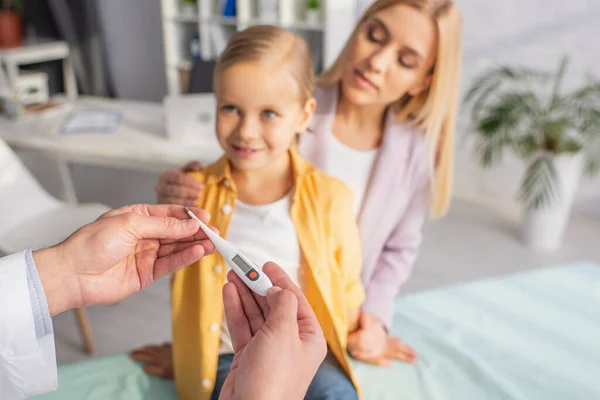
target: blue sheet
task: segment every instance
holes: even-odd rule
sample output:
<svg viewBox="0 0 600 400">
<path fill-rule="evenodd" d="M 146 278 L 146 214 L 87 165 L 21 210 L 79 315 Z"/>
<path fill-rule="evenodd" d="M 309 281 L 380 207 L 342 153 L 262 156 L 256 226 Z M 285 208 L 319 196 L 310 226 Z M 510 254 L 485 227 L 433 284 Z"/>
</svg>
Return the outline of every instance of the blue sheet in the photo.
<svg viewBox="0 0 600 400">
<path fill-rule="evenodd" d="M 429 291 L 403 297 L 398 300 L 394 330 L 407 342 L 415 347 L 420 357 L 415 365 L 396 363 L 388 369 L 355 363 L 354 367 L 361 382 L 367 400 L 421 399 L 426 400 L 475 399 L 496 400 L 600 400 L 600 266 L 582 263 L 528 272 Z M 125 355 L 117 355 L 59 367 L 59 391 L 38 398 L 47 400 L 60 399 L 176 399 L 173 382 L 149 377 Z"/>
</svg>

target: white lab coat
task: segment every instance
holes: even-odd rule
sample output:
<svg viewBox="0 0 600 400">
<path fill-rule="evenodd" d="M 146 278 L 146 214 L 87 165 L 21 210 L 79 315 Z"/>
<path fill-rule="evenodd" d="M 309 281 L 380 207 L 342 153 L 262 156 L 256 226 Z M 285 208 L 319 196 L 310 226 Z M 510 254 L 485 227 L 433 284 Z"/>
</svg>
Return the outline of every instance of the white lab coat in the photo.
<svg viewBox="0 0 600 400">
<path fill-rule="evenodd" d="M 0 259 L 0 399 L 5 400 L 21 399 L 56 389 L 58 385 L 54 338 L 53 334 L 48 334 L 38 340 L 36 336 L 32 308 L 28 286 L 25 253 L 19 253 Z"/>
</svg>

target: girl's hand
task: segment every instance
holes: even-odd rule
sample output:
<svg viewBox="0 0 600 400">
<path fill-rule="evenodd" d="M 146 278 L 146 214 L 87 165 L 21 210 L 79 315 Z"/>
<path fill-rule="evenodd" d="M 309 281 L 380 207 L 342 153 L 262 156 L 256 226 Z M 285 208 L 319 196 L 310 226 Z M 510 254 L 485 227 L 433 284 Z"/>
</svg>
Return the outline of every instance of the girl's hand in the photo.
<svg viewBox="0 0 600 400">
<path fill-rule="evenodd" d="M 362 310 L 359 320 L 359 329 L 349 335 L 348 348 L 350 355 L 360 361 L 386 367 L 391 365 L 393 359 L 409 363 L 415 362 L 416 354 L 412 348 L 404 343 L 397 337 L 389 336 L 380 320 L 372 314 Z"/>
</svg>

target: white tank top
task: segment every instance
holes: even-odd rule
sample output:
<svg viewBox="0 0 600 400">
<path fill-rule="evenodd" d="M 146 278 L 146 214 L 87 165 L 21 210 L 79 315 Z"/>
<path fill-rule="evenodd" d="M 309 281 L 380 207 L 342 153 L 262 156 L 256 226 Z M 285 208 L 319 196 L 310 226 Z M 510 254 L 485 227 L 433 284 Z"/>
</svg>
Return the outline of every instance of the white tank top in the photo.
<svg viewBox="0 0 600 400">
<path fill-rule="evenodd" d="M 294 283 L 301 287 L 300 276 L 300 265 L 301 257 L 298 239 L 290 214 L 292 194 L 288 194 L 281 199 L 269 204 L 256 206 L 236 201 L 227 235 L 227 240 L 253 261 L 261 267 L 268 261 L 273 261 L 283 268 Z M 220 336 L 221 340 L 219 354 L 234 353 L 225 319 L 223 319 Z"/>
<path fill-rule="evenodd" d="M 362 206 L 369 181 L 378 153 L 378 149 L 363 151 L 356 150 L 343 143 L 332 133 L 328 134 L 329 147 L 327 162 L 324 171 L 329 174 L 339 179 L 352 189 L 354 193 L 354 213 L 358 216 Z"/>
</svg>

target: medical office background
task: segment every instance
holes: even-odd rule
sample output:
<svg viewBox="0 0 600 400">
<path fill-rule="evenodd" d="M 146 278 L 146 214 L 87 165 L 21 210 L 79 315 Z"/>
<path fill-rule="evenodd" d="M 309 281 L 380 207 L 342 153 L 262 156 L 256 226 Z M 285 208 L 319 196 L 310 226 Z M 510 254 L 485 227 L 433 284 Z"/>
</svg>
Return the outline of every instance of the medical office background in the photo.
<svg viewBox="0 0 600 400">
<path fill-rule="evenodd" d="M 600 55 L 596 38 L 600 37 L 600 2 L 596 0 L 508 0 L 499 1 L 478 0 L 456 0 L 463 14 L 464 26 L 464 45 L 462 87 L 464 92 L 486 68 L 497 64 L 520 65 L 550 70 L 556 69 L 560 58 L 566 55 L 570 57 L 570 66 L 565 81 L 565 89 L 583 84 L 583 76 L 590 73 L 600 77 Z M 83 0 L 66 2 L 80 10 L 85 19 L 80 22 L 82 31 L 87 37 L 82 41 L 93 66 L 89 73 L 97 94 L 111 94 L 119 98 L 145 101 L 160 102 L 167 92 L 160 0 Z M 454 194 L 456 199 L 478 203 L 515 219 L 520 209 L 516 194 L 525 165 L 509 153 L 500 166 L 491 170 L 483 169 L 473 155 L 467 106 L 463 107 L 458 123 L 455 185 Z M 130 203 L 154 201 L 153 188 L 158 178 L 155 174 L 71 165 L 71 172 L 80 202 L 95 201 L 115 207 Z M 48 5 L 42 0 L 25 0 L 25 23 L 35 26 L 38 34 L 58 34 L 56 27 L 49 19 Z M 575 200 L 575 209 L 600 216 L 600 180 L 583 179 Z M 43 178 L 43 169 L 29 165 L 51 192 L 57 190 L 51 177 Z M 365 8 L 372 2 L 361 0 L 361 7 Z"/>
</svg>

